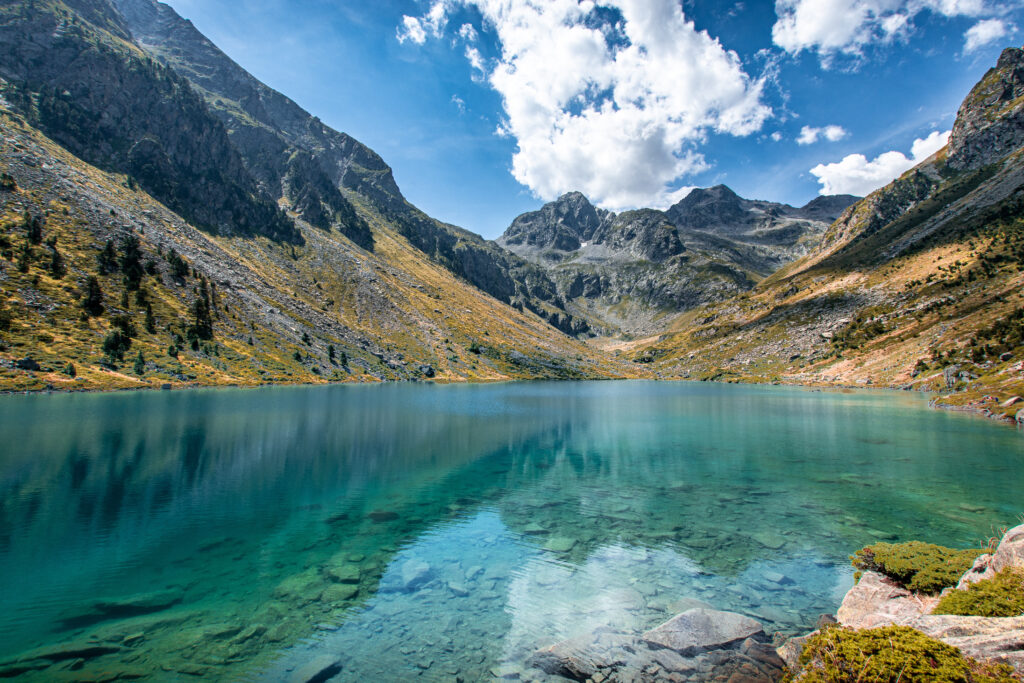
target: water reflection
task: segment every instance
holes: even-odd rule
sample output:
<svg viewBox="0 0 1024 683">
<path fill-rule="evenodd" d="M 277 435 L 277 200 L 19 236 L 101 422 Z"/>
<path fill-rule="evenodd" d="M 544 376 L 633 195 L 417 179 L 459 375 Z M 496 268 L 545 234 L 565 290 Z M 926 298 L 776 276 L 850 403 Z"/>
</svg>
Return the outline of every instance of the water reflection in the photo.
<svg viewBox="0 0 1024 683">
<path fill-rule="evenodd" d="M 320 652 L 347 652 L 342 680 L 404 673 L 431 678 L 488 676 L 493 667 L 521 661 L 536 647 L 600 625 L 645 629 L 688 604 L 705 603 L 750 614 L 772 629 L 795 632 L 831 608 L 850 579 L 844 558 L 853 548 L 876 540 L 908 537 L 967 545 L 1016 516 L 1024 448 L 1016 434 L 976 420 L 929 411 L 919 398 L 893 394 L 823 394 L 790 389 L 637 383 L 568 383 L 457 387 L 407 386 L 302 388 L 150 394 L 4 397 L 0 403 L 0 554 L 0 663 L 30 648 L 41 667 L 23 675 L 51 681 L 124 666 L 143 677 L 160 671 L 221 677 L 261 669 L 271 678 Z M 83 658 L 78 672 L 61 669 L 52 647 L 92 638 L 118 650 Z"/>
</svg>

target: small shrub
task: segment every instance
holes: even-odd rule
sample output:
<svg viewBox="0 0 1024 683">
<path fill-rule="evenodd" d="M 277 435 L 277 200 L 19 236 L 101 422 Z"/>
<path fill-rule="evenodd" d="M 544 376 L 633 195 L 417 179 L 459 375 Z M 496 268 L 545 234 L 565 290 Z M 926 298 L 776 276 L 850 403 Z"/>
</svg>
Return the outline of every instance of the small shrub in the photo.
<svg viewBox="0 0 1024 683">
<path fill-rule="evenodd" d="M 177 359 L 179 352 L 178 347 L 172 344 L 168 346 L 167 353 L 168 356 Z"/>
<path fill-rule="evenodd" d="M 64 375 L 74 378 L 77 374 L 76 367 L 72 362 L 68 362 L 62 371 Z"/>
<path fill-rule="evenodd" d="M 970 568 L 977 557 L 986 551 L 982 549 L 958 550 L 916 541 L 898 544 L 880 543 L 860 549 L 851 559 L 853 566 L 860 571 L 875 571 L 890 577 L 909 590 L 928 593 L 934 593 L 956 584 L 964 573 Z"/>
<path fill-rule="evenodd" d="M 951 591 L 940 600 L 933 613 L 966 616 L 999 617 L 1014 617 L 1024 615 L 1024 569 L 1006 569 L 993 577 L 973 584 L 968 589 Z"/>
<path fill-rule="evenodd" d="M 990 663 L 983 664 L 963 656 L 960 650 L 908 627 L 895 626 L 857 631 L 832 625 L 824 629 L 808 641 L 800 657 L 801 673 L 794 679 L 803 683 L 845 683 L 849 682 L 880 683 L 1012 683 L 1016 680 L 1010 665 Z"/>
</svg>

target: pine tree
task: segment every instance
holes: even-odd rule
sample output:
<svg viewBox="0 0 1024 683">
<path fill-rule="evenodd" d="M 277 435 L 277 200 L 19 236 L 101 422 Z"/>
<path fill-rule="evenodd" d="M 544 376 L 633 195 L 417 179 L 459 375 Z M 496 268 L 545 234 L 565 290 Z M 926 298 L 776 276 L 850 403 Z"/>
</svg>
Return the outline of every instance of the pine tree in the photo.
<svg viewBox="0 0 1024 683">
<path fill-rule="evenodd" d="M 39 215 L 31 216 L 26 209 L 24 216 L 24 221 L 28 239 L 33 244 L 39 245 L 42 241 L 44 221 L 43 217 Z"/>
<path fill-rule="evenodd" d="M 106 244 L 97 257 L 98 268 L 100 275 L 108 275 L 116 270 L 118 263 L 117 255 L 114 244 L 112 240 L 107 240 Z"/>
<path fill-rule="evenodd" d="M 58 250 L 56 246 L 56 241 L 54 240 L 51 245 L 52 252 L 49 266 L 49 270 L 52 276 L 56 279 L 61 279 L 66 273 L 66 269 L 63 257 Z"/>
<path fill-rule="evenodd" d="M 124 278 L 125 287 L 130 291 L 137 290 L 145 273 L 141 260 L 142 256 L 139 239 L 131 233 L 122 241 L 119 265 Z"/>
<path fill-rule="evenodd" d="M 137 375 L 142 375 L 145 373 L 146 363 L 143 353 L 140 349 L 133 364 L 133 372 Z"/>
<path fill-rule="evenodd" d="M 209 340 L 213 339 L 213 326 L 210 307 L 209 295 L 204 281 L 201 288 L 196 289 L 197 297 L 191 307 L 191 314 L 193 318 L 193 323 L 188 330 L 188 336 L 194 341 L 201 340 Z"/>
<path fill-rule="evenodd" d="M 98 279 L 94 276 L 89 276 L 86 281 L 85 286 L 85 290 L 82 297 L 81 304 L 84 311 L 89 315 L 94 317 L 102 314 L 104 310 L 102 291 Z"/>
<path fill-rule="evenodd" d="M 148 302 L 146 305 L 145 321 L 144 323 L 146 331 L 151 334 L 156 333 L 156 322 L 152 307 Z"/>
</svg>

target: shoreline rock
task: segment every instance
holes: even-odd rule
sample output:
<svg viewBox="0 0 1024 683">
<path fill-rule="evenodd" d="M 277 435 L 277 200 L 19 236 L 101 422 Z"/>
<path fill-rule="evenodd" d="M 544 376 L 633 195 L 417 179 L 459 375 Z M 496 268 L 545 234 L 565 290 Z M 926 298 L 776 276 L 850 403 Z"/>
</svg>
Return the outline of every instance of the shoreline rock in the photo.
<svg viewBox="0 0 1024 683">
<path fill-rule="evenodd" d="M 932 614 L 941 597 L 914 594 L 883 575 L 868 571 L 846 594 L 836 616 L 840 625 L 857 631 L 888 626 L 906 626 L 961 650 L 964 655 L 980 660 L 1007 663 L 1019 673 L 1024 673 L 1024 615 L 1013 617 L 958 616 Z M 942 594 L 957 590 L 966 590 L 979 581 L 991 578 L 1004 569 L 1024 567 L 1024 523 L 1006 532 L 994 553 L 980 555 L 955 586 L 944 590 Z M 814 633 L 790 639 L 777 650 L 779 655 L 795 672 L 802 647 Z"/>
</svg>

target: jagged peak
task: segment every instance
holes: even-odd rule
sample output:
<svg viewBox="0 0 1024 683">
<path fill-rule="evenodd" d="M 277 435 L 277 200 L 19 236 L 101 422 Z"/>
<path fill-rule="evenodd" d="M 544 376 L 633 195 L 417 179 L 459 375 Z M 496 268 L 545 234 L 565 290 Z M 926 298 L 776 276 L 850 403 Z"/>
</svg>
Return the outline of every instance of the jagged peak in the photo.
<svg viewBox="0 0 1024 683">
<path fill-rule="evenodd" d="M 995 67 L 989 70 L 967 96 L 959 109 L 948 146 L 948 160 L 951 167 L 958 170 L 978 168 L 998 160 L 1019 148 L 1024 141 L 1024 49 L 1014 47 L 1003 50 Z"/>
</svg>

